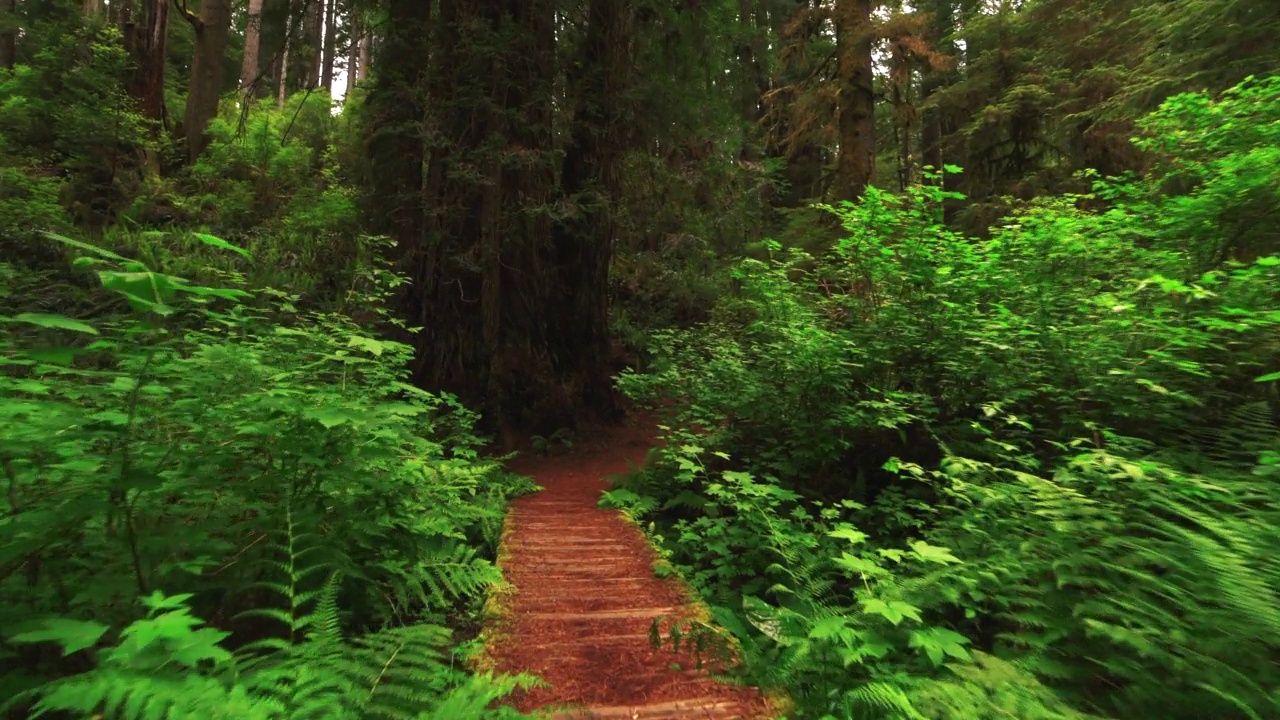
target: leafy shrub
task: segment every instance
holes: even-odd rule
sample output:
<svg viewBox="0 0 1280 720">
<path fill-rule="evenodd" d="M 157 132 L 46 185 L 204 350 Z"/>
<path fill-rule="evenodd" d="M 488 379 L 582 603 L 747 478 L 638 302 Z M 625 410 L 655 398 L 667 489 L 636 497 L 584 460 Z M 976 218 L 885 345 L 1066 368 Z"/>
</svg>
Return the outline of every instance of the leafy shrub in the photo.
<svg viewBox="0 0 1280 720">
<path fill-rule="evenodd" d="M 507 498 L 531 486 L 479 457 L 474 415 L 449 396 L 425 392 L 404 381 L 410 347 L 378 337 L 352 318 L 333 312 L 299 312 L 296 295 L 268 289 L 251 293 L 234 284 L 202 285 L 151 270 L 143 263 L 64 238 L 63 242 L 88 253 L 76 264 L 94 269 L 104 289 L 132 312 L 89 321 L 33 311 L 0 318 L 7 330 L 1 338 L 0 464 L 7 486 L 0 564 L 0 623 L 13 637 L 16 663 L 48 676 L 86 671 L 44 687 L 40 707 L 131 717 L 162 711 L 274 717 L 333 704 L 331 717 L 389 716 L 366 703 L 380 676 L 398 716 L 417 717 L 424 704 L 479 709 L 510 683 L 482 687 L 452 669 L 444 620 L 477 604 L 500 575 L 491 563 Z M 388 322 L 377 283 L 361 300 L 378 321 Z M 226 251 L 245 252 L 207 234 L 200 241 Z M 62 661 L 39 641 L 67 642 Z M 41 678 L 10 676 L 5 682 L 31 685 Z M 146 618 L 132 600 L 149 597 Z M 208 617 L 219 629 L 198 627 Z"/>
<path fill-rule="evenodd" d="M 826 208 L 844 227 L 843 237 L 816 255 L 770 243 L 768 260 L 743 260 L 733 271 L 735 288 L 697 329 L 658 332 L 652 367 L 618 377 L 621 389 L 668 414 L 667 444 L 647 468 L 605 497 L 646 523 L 671 562 L 717 604 L 716 617 L 741 646 L 744 670 L 756 681 L 784 686 L 797 701 L 797 717 L 958 718 L 992 717 L 1259 718 L 1280 714 L 1280 683 L 1271 661 L 1279 645 L 1275 470 L 1280 453 L 1275 389 L 1280 311 L 1274 128 L 1280 120 L 1280 85 L 1274 80 L 1248 82 L 1220 98 L 1174 97 L 1143 123 L 1142 148 L 1163 158 L 1145 178 L 1093 180 L 1092 193 L 1033 201 L 982 239 L 962 236 L 942 223 L 942 205 L 955 197 L 936 182 L 895 195 L 871 189 L 859 203 Z"/>
<path fill-rule="evenodd" d="M 130 71 L 129 58 L 116 29 L 87 21 L 71 6 L 61 8 L 24 29 L 24 34 L 40 38 L 32 45 L 29 63 L 17 66 L 11 71 L 0 70 L 0 156 L 6 165 L 36 169 L 45 176 L 62 177 L 60 201 L 73 220 L 96 227 L 107 225 L 129 204 L 141 181 L 141 167 L 131 158 L 147 144 L 149 128 L 118 81 Z M 37 217 L 0 217 L 2 230 L 30 229 L 16 223 L 53 218 L 46 208 Z M 47 191 L 54 185 L 37 182 L 22 191 L 33 194 L 41 201 L 33 209 L 47 206 Z M 39 225 L 52 230 L 46 221 Z"/>
</svg>

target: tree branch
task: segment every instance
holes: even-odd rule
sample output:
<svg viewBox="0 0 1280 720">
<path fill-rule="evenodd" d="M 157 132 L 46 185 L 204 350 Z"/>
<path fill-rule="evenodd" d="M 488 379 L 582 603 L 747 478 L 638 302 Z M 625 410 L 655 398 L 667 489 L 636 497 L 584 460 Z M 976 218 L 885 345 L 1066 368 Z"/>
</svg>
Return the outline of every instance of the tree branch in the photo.
<svg viewBox="0 0 1280 720">
<path fill-rule="evenodd" d="M 202 33 L 204 28 L 203 21 L 197 15 L 190 11 L 187 5 L 187 0 L 173 0 L 174 8 L 190 23 L 197 34 Z"/>
</svg>

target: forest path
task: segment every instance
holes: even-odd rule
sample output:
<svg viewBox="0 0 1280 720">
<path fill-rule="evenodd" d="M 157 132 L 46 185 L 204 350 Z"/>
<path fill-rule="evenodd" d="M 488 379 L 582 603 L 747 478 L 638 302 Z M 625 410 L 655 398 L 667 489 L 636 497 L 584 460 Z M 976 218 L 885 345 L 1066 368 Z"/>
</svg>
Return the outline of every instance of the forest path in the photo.
<svg viewBox="0 0 1280 720">
<path fill-rule="evenodd" d="M 692 612 L 687 591 L 673 578 L 660 579 L 653 574 L 654 552 L 643 535 L 616 512 L 596 506 L 606 478 L 640 466 L 654 441 L 653 425 L 641 419 L 625 427 L 605 428 L 563 456 L 518 458 L 511 470 L 532 476 L 546 490 L 515 500 L 508 516 L 501 565 L 514 590 L 490 630 L 494 638 L 488 651 L 499 671 L 537 674 L 553 686 L 519 692 L 511 703 L 523 712 L 554 706 L 556 720 L 586 718 L 638 720 L 722 720 L 763 718 L 765 704 L 757 690 L 717 683 L 696 670 L 696 659 L 682 647 L 678 655 L 667 642 L 661 650 L 651 647 L 649 633 L 653 619 L 687 616 Z"/>
</svg>

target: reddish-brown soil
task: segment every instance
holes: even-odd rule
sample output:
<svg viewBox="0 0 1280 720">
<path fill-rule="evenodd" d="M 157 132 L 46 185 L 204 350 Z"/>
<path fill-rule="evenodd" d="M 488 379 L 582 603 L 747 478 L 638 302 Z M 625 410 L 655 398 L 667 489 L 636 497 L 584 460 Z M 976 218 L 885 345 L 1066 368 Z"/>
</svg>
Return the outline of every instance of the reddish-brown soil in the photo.
<svg viewBox="0 0 1280 720">
<path fill-rule="evenodd" d="M 697 669 L 695 657 L 683 648 L 677 655 L 668 641 L 660 650 L 651 646 L 648 633 L 655 618 L 671 619 L 690 615 L 689 595 L 675 579 L 658 579 L 653 572 L 654 553 L 640 532 L 615 512 L 597 507 L 606 476 L 624 473 L 640 465 L 655 439 L 652 423 L 632 421 L 631 426 L 601 429 L 568 453 L 550 457 L 520 457 L 511 469 L 532 476 L 546 490 L 517 500 L 509 514 L 502 567 L 515 592 L 498 619 L 490 654 L 500 671 L 531 673 L 552 685 L 521 692 L 511 703 L 522 711 L 556 707 L 554 717 L 641 720 L 725 720 L 763 717 L 765 704 L 757 690 L 715 682 Z"/>
</svg>

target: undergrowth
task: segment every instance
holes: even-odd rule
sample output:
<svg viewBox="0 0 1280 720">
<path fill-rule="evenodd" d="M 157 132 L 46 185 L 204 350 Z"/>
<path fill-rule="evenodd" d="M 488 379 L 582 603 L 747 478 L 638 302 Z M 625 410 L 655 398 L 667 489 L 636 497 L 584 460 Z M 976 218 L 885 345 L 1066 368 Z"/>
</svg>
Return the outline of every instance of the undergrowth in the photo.
<svg viewBox="0 0 1280 720">
<path fill-rule="evenodd" d="M 54 237 L 81 254 L 75 265 L 97 282 L 83 303 L 99 311 L 84 318 L 23 308 L 23 297 L 43 280 L 11 268 L 0 276 L 6 286 L 0 338 L 0 461 L 5 487 L 0 532 L 0 622 L 7 643 L 0 650 L 7 672 L 0 677 L 9 712 L 111 718 L 448 718 L 515 717 L 489 705 L 529 679 L 468 673 L 468 650 L 452 632 L 476 616 L 489 586 L 502 579 L 492 563 L 507 500 L 534 487 L 481 455 L 475 415 L 448 395 L 424 391 L 406 382 L 410 347 L 387 339 L 376 329 L 397 324 L 384 307 L 400 278 L 375 266 L 347 299 L 370 319 L 300 308 L 297 294 L 245 284 L 233 269 L 206 268 L 199 276 L 222 279 L 214 285 L 187 280 L 92 245 Z M 242 255 L 247 252 L 213 235 L 195 235 L 209 249 Z"/>
<path fill-rule="evenodd" d="M 1280 125 L 1280 79 L 1249 81 L 1220 98 L 1176 96 L 1143 123 L 1139 147 L 1160 159 L 1145 177 L 1092 180 L 1091 194 L 1035 200 L 1011 216 L 986 239 L 962 236 L 943 223 L 941 176 L 897 195 L 870 189 L 859 203 L 825 207 L 845 229 L 828 251 L 812 254 L 771 241 L 768 259 L 737 262 L 730 292 L 696 329 L 660 331 L 648 340 L 655 355 L 646 371 L 622 373 L 620 388 L 666 412 L 665 444 L 643 469 L 606 494 L 604 504 L 626 510 L 647 527 L 666 557 L 712 602 L 717 623 L 735 636 L 747 680 L 788 691 L 796 718 L 1248 719 L 1280 717 L 1280 596 L 1277 404 L 1280 249 L 1274 211 L 1280 204 L 1275 135 Z"/>
</svg>

